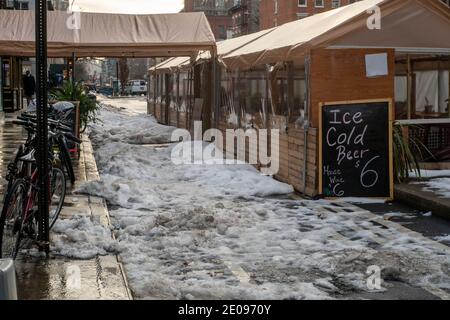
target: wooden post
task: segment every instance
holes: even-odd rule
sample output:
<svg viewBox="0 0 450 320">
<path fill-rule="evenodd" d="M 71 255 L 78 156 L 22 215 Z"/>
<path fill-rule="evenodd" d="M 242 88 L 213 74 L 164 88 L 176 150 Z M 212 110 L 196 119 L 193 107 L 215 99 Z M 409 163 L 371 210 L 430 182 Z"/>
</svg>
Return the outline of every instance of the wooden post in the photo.
<svg viewBox="0 0 450 320">
<path fill-rule="evenodd" d="M 166 125 L 170 125 L 170 109 L 171 95 L 171 91 L 172 91 L 170 78 L 171 76 L 170 74 L 166 73 L 165 75 L 164 73 L 165 89 L 165 109 L 164 122 Z"/>
<path fill-rule="evenodd" d="M 203 115 L 202 119 L 203 127 L 203 132 L 209 129 L 211 129 L 212 107 L 214 103 L 213 92 L 214 85 L 215 85 L 213 77 L 213 68 L 214 60 L 206 65 L 204 70 L 206 74 L 205 75 L 206 80 L 204 84 L 204 90 L 205 98 L 203 108 Z"/>
<path fill-rule="evenodd" d="M 287 101 L 288 111 L 287 115 L 288 119 L 287 120 L 289 124 L 289 119 L 293 112 L 295 107 L 294 104 L 294 63 L 292 62 L 288 62 L 287 65 Z"/>
</svg>

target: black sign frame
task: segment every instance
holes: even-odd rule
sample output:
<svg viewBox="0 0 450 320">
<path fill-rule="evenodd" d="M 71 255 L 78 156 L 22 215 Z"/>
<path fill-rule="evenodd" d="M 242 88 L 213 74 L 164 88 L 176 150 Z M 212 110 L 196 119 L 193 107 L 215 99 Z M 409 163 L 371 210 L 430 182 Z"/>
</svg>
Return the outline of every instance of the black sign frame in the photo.
<svg viewBox="0 0 450 320">
<path fill-rule="evenodd" d="M 318 166 L 319 170 L 319 193 L 327 199 L 334 200 L 340 197 L 327 197 L 324 193 L 324 154 L 323 156 L 324 148 L 324 127 L 323 123 L 324 117 L 324 112 L 326 107 L 334 106 L 337 108 L 345 106 L 346 107 L 354 105 L 357 106 L 363 104 L 375 104 L 386 103 L 388 106 L 388 119 L 385 120 L 388 122 L 388 132 L 385 133 L 388 135 L 388 155 L 389 159 L 387 161 L 389 164 L 389 197 L 374 197 L 368 196 L 368 198 L 390 201 L 394 200 L 394 170 L 393 147 L 393 127 L 394 123 L 393 110 L 393 100 L 390 98 L 383 99 L 355 100 L 346 101 L 326 102 L 319 103 L 319 161 Z"/>
</svg>

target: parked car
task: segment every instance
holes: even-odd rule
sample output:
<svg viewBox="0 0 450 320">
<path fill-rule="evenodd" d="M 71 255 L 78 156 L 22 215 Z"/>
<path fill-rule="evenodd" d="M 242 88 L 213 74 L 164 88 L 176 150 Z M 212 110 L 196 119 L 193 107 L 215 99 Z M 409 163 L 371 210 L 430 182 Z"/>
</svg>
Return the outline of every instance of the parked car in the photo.
<svg viewBox="0 0 450 320">
<path fill-rule="evenodd" d="M 143 95 L 141 94 L 147 95 L 147 82 L 144 80 L 132 80 L 128 82 L 125 88 L 126 93 L 129 95 Z"/>
</svg>

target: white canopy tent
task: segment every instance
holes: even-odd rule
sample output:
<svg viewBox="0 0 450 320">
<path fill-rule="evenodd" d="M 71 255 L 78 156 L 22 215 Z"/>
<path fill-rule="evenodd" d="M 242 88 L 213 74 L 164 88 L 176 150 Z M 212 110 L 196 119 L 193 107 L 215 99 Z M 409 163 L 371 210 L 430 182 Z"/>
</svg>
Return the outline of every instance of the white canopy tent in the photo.
<svg viewBox="0 0 450 320">
<path fill-rule="evenodd" d="M 77 57 L 143 57 L 190 56 L 204 50 L 215 52 L 216 45 L 214 36 L 207 19 L 204 13 L 191 13 L 140 15 L 93 13 L 82 12 L 73 15 L 60 11 L 52 11 L 47 14 L 48 21 L 47 36 L 49 57 L 68 57 L 75 53 Z M 0 55 L 24 56 L 29 57 L 35 55 L 35 20 L 33 11 L 12 10 L 0 10 Z"/>
</svg>

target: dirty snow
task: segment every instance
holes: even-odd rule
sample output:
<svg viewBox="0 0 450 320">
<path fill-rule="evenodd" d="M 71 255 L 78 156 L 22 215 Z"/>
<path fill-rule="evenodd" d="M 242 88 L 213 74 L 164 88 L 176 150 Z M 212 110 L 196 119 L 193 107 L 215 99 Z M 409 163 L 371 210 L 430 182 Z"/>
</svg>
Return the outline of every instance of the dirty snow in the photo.
<svg viewBox="0 0 450 320">
<path fill-rule="evenodd" d="M 147 114 L 147 97 L 123 97 L 111 99 L 106 97 L 102 95 L 97 95 L 97 101 L 102 105 L 108 105 L 119 109 L 126 110 L 130 114 Z"/>
<path fill-rule="evenodd" d="M 421 178 L 426 178 L 445 177 L 450 177 L 450 170 L 421 170 Z M 412 178 L 419 178 L 419 175 L 414 171 L 410 171 L 409 177 Z"/>
<path fill-rule="evenodd" d="M 431 191 L 435 193 L 440 197 L 445 198 L 450 198 L 450 178 L 440 178 L 438 179 L 433 179 L 422 183 L 426 186 L 425 187 L 424 190 L 429 191 Z"/>
<path fill-rule="evenodd" d="M 83 185 L 78 192 L 105 197 L 108 201 L 117 241 L 114 245 L 78 232 L 71 224 L 86 223 L 88 230 L 95 228 L 86 221 L 67 222 L 56 230 L 73 232 L 72 238 L 79 238 L 94 242 L 92 250 L 117 250 L 123 261 L 131 288 L 137 298 L 184 299 L 324 299 L 343 298 L 356 292 L 366 291 L 367 268 L 374 265 L 382 267 L 385 280 L 402 281 L 414 286 L 428 285 L 444 289 L 450 288 L 450 258 L 447 250 L 423 239 L 372 223 L 367 217 L 340 209 L 346 203 L 334 204 L 323 200 L 318 202 L 290 200 L 291 187 L 262 175 L 251 166 L 242 164 L 231 166 L 205 165 L 174 165 L 169 158 L 174 147 L 148 146 L 149 143 L 161 143 L 173 128 L 159 126 L 152 117 L 134 114 L 108 106 L 100 113 L 103 123 L 92 126 L 90 135 L 95 147 L 101 180 Z M 324 206 L 334 208 L 338 213 L 323 210 Z M 386 282 L 382 286 L 389 291 L 390 284 Z"/>
<path fill-rule="evenodd" d="M 89 216 L 75 216 L 70 219 L 59 219 L 52 230 L 52 253 L 70 258 L 81 259 L 90 259 L 100 255 L 106 255 L 109 253 L 115 252 L 115 247 L 116 243 L 112 240 L 111 234 L 111 230 L 109 230 L 99 223 L 91 220 Z"/>
<path fill-rule="evenodd" d="M 157 123 L 156 119 L 152 116 L 133 112 L 128 110 L 120 109 L 105 103 L 101 103 L 102 107 L 99 113 L 99 121 L 96 125 L 89 128 L 91 130 L 90 135 L 96 141 L 113 141 L 131 144 L 162 144 L 171 142 L 172 133 L 176 128 L 164 126 Z"/>
</svg>

